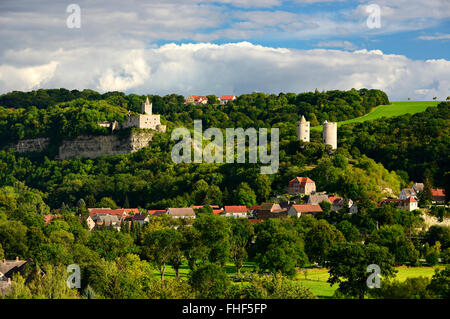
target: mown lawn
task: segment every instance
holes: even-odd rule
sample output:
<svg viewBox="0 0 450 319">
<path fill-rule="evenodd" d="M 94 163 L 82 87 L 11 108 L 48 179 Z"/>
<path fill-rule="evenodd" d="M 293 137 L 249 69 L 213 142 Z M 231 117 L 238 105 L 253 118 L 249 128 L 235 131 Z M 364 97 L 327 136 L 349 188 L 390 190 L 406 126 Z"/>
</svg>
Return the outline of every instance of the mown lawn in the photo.
<svg viewBox="0 0 450 319">
<path fill-rule="evenodd" d="M 347 124 L 357 122 L 362 122 L 377 119 L 383 117 L 391 117 L 403 115 L 408 113 L 413 114 L 425 111 L 429 106 L 435 106 L 442 101 L 404 101 L 402 102 L 392 102 L 392 105 L 383 105 L 375 108 L 369 113 L 361 117 L 344 121 L 338 122 L 338 127 Z M 323 127 L 321 125 L 310 128 L 313 130 L 322 131 Z"/>
</svg>

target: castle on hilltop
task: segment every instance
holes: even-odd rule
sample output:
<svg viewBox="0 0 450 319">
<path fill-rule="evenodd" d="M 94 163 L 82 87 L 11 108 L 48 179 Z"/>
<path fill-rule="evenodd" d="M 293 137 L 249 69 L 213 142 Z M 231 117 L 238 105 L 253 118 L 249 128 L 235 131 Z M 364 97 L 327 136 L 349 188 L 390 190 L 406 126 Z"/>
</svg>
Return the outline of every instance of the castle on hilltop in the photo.
<svg viewBox="0 0 450 319">
<path fill-rule="evenodd" d="M 148 97 L 147 97 L 145 102 L 141 104 L 142 110 L 142 114 L 134 115 L 128 114 L 125 122 L 122 126 L 123 128 L 134 127 L 142 129 L 151 129 L 159 131 L 165 132 L 166 128 L 166 125 L 161 125 L 160 120 L 160 114 L 152 114 L 152 103 L 150 103 Z"/>
<path fill-rule="evenodd" d="M 166 132 L 166 125 L 161 125 L 160 120 L 160 114 L 152 114 L 152 103 L 150 103 L 148 97 L 147 97 L 145 102 L 141 106 L 142 114 L 132 115 L 129 111 L 125 122 L 121 126 L 116 120 L 112 123 L 106 122 L 101 122 L 97 124 L 103 127 L 111 128 L 112 131 L 123 128 L 123 129 L 133 127 L 141 129 L 152 129 L 161 132 Z"/>
<path fill-rule="evenodd" d="M 327 122 L 326 119 L 323 125 L 323 143 L 326 145 L 330 145 L 333 149 L 337 149 L 337 122 Z M 302 116 L 300 121 L 297 124 L 297 136 L 298 140 L 305 142 L 310 142 L 310 122 L 306 120 L 304 116 Z"/>
</svg>

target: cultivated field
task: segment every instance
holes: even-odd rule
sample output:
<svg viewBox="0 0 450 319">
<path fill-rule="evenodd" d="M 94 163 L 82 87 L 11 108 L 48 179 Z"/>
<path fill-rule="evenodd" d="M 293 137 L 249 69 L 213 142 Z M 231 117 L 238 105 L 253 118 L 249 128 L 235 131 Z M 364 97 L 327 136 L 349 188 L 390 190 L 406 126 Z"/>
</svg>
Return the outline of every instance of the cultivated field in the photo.
<svg viewBox="0 0 450 319">
<path fill-rule="evenodd" d="M 340 122 L 338 122 L 338 127 L 347 124 L 351 123 L 360 122 L 377 119 L 383 117 L 391 117 L 403 115 L 408 113 L 413 114 L 425 111 L 429 106 L 435 106 L 442 101 L 405 101 L 403 102 L 392 102 L 392 105 L 385 105 L 379 106 L 375 108 L 369 113 L 361 117 Z M 322 131 L 322 125 L 310 128 L 313 130 Z"/>
</svg>

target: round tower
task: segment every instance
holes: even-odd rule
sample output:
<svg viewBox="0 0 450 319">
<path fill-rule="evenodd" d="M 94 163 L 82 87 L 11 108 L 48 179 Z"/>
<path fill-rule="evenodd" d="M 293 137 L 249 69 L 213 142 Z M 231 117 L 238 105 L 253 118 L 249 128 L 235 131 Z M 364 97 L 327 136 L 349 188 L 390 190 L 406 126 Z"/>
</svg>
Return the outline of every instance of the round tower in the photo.
<svg viewBox="0 0 450 319">
<path fill-rule="evenodd" d="M 310 142 L 310 122 L 306 120 L 304 116 L 302 116 L 300 121 L 298 122 L 297 123 L 297 136 L 298 140 L 300 140 L 304 142 Z"/>
<path fill-rule="evenodd" d="M 332 149 L 337 149 L 337 123 L 335 122 L 329 122 L 325 121 L 323 124 L 323 143 L 326 144 L 331 145 Z"/>
</svg>

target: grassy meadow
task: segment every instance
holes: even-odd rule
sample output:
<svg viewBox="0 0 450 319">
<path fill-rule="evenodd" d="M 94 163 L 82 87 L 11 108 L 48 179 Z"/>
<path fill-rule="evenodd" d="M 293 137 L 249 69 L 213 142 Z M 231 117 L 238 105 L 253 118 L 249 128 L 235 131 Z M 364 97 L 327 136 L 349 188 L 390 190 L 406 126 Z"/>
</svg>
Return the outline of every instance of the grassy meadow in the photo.
<svg viewBox="0 0 450 319">
<path fill-rule="evenodd" d="M 394 102 L 390 105 L 384 105 L 376 107 L 369 113 L 361 117 L 339 122 L 338 123 L 338 127 L 347 124 L 351 123 L 360 122 L 377 119 L 383 117 L 387 118 L 392 117 L 403 115 L 408 113 L 413 114 L 423 112 L 430 106 L 436 106 L 442 101 L 404 101 L 400 102 Z M 321 125 L 310 128 L 313 130 L 320 131 L 323 129 L 322 125 Z"/>
</svg>

